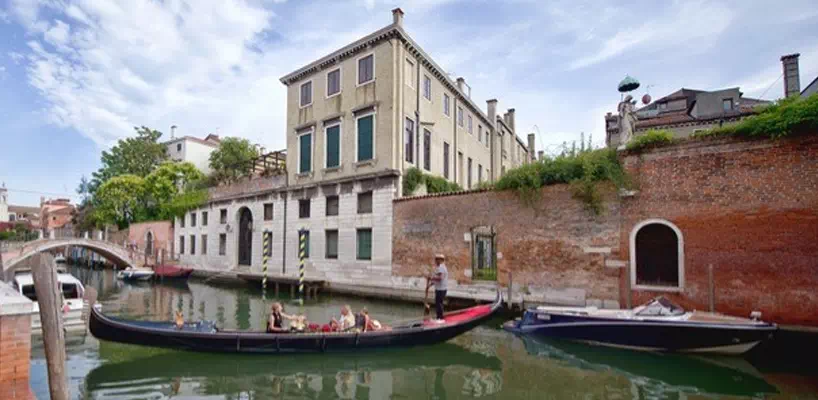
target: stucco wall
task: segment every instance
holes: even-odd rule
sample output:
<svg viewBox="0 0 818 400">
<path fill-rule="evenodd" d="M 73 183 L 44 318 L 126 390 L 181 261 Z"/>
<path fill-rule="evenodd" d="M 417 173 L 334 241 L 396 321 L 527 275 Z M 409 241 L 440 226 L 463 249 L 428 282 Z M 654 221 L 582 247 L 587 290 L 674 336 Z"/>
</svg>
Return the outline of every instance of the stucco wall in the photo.
<svg viewBox="0 0 818 400">
<path fill-rule="evenodd" d="M 147 235 L 149 231 L 153 236 L 154 241 L 153 246 L 155 254 L 160 254 L 164 250 L 169 256 L 172 252 L 173 238 L 174 229 L 173 224 L 169 221 L 154 221 L 132 224 L 128 227 L 128 244 L 135 244 L 138 248 L 142 250 L 146 249 Z M 119 243 L 118 239 L 113 241 Z"/>
</svg>

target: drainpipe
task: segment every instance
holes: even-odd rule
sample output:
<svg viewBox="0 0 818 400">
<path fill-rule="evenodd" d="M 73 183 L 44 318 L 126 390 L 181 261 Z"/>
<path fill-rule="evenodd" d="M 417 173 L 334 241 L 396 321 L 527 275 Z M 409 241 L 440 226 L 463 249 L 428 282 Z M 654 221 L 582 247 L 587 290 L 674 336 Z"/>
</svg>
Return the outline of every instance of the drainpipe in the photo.
<svg viewBox="0 0 818 400">
<path fill-rule="evenodd" d="M 457 135 L 458 118 L 457 105 L 457 98 L 456 94 L 452 96 L 453 98 L 452 120 L 453 122 L 453 146 L 452 151 L 453 177 L 455 183 L 459 184 L 462 182 L 458 182 L 458 158 Z"/>
<path fill-rule="evenodd" d="M 284 207 L 284 214 L 283 218 L 284 225 L 282 239 L 283 243 L 282 258 L 282 275 L 286 275 L 286 270 L 287 254 L 286 250 L 287 226 L 287 214 L 289 191 L 289 172 L 285 170 L 285 174 Z"/>
<path fill-rule="evenodd" d="M 420 106 L 421 89 L 420 84 L 421 80 L 420 77 L 421 71 L 420 64 L 420 60 L 416 58 L 417 71 L 416 75 L 416 108 L 415 115 L 416 119 L 415 132 L 415 147 L 416 145 L 415 155 L 416 165 L 419 170 L 422 170 L 421 164 L 420 153 L 420 139 L 421 129 Z"/>
</svg>

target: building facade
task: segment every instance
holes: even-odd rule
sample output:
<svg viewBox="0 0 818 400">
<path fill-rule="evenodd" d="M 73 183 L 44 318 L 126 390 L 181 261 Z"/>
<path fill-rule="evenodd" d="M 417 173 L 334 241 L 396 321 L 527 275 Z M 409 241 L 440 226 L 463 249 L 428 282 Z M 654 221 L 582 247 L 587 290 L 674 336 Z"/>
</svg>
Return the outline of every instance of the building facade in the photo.
<svg viewBox="0 0 818 400">
<path fill-rule="evenodd" d="M 203 139 L 187 136 L 172 139 L 165 143 L 168 155 L 171 160 L 178 161 L 189 162 L 196 166 L 200 171 L 207 175 L 211 172 L 210 163 L 210 154 L 215 150 L 219 148 L 220 142 L 219 136 L 214 134 L 209 134 Z"/>
</svg>

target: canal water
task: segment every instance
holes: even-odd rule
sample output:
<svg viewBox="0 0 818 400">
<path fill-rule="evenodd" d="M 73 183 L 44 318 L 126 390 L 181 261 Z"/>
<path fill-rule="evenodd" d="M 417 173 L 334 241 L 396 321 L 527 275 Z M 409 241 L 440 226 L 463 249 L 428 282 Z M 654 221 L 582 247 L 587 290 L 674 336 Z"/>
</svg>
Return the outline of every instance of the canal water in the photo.
<svg viewBox="0 0 818 400">
<path fill-rule="evenodd" d="M 605 399 L 818 398 L 818 371 L 793 367 L 786 362 L 760 363 L 738 358 L 717 358 L 639 353 L 567 343 L 521 339 L 498 329 L 504 318 L 497 318 L 458 338 L 437 346 L 325 355 L 279 356 L 205 354 L 99 342 L 90 335 L 74 335 L 67 337 L 67 365 L 72 399 L 395 399 Z M 260 290 L 245 286 L 215 286 L 197 280 L 184 284 L 129 284 L 117 281 L 113 272 L 72 267 L 70 271 L 88 286 L 97 288 L 104 312 L 135 319 L 170 320 L 175 310 L 181 310 L 187 320 L 208 319 L 225 328 L 263 330 L 272 295 L 265 300 Z M 386 324 L 423 315 L 421 306 L 323 294 L 319 299 L 308 301 L 302 308 L 282 297 L 287 312 L 304 312 L 311 321 L 326 321 L 338 314 L 340 305 L 348 304 L 356 310 L 365 305 L 373 316 Z M 41 340 L 33 341 L 31 385 L 39 399 L 48 399 L 47 373 Z"/>
</svg>

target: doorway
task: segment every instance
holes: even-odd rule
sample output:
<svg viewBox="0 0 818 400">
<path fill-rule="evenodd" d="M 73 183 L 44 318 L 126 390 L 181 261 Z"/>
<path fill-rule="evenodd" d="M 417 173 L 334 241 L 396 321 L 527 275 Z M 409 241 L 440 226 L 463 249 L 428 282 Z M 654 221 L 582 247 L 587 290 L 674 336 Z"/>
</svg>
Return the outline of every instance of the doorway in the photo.
<svg viewBox="0 0 818 400">
<path fill-rule="evenodd" d="M 154 238 L 152 232 L 148 231 L 146 236 L 145 245 L 145 255 L 149 257 L 153 255 L 154 242 Z"/>
<path fill-rule="evenodd" d="M 249 209 L 245 207 L 241 209 L 239 217 L 238 248 L 238 264 L 241 265 L 250 266 L 252 262 L 252 230 L 253 220 L 252 215 Z"/>
</svg>

